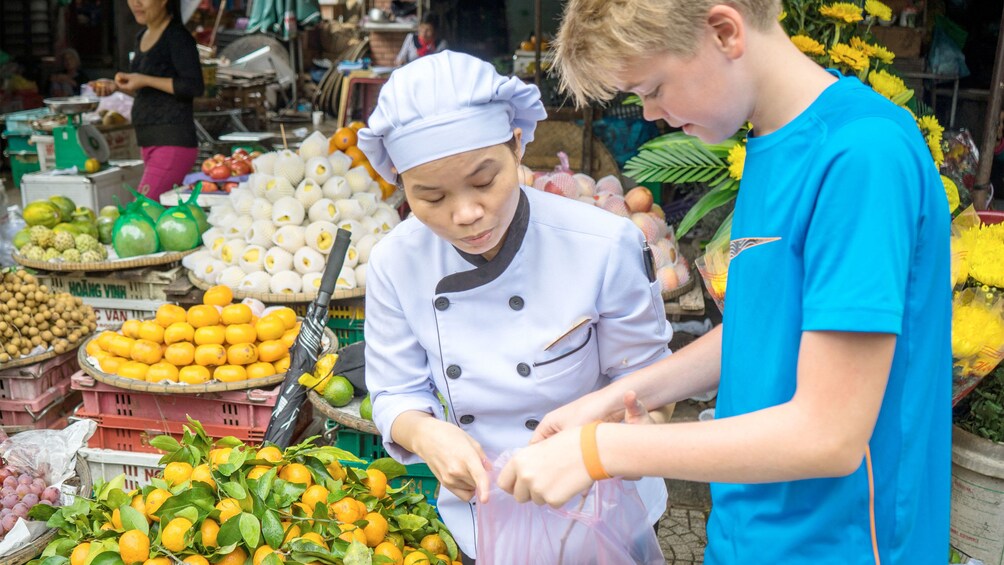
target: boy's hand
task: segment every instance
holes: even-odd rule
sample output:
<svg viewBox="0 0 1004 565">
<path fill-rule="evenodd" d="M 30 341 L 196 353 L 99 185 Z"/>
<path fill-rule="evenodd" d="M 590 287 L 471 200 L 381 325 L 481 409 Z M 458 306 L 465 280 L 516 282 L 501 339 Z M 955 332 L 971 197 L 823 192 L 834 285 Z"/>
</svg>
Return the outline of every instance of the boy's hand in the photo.
<svg viewBox="0 0 1004 565">
<path fill-rule="evenodd" d="M 625 409 L 624 418 L 624 422 L 630 424 L 655 424 L 655 421 L 638 399 L 635 391 L 629 391 L 624 394 L 623 400 Z"/>
<path fill-rule="evenodd" d="M 477 494 L 481 503 L 487 502 L 490 483 L 487 472 L 490 464 L 479 443 L 468 434 L 454 424 L 430 418 L 421 422 L 422 429 L 417 439 L 414 452 L 423 459 L 442 485 L 462 500 L 469 501 Z"/>
<path fill-rule="evenodd" d="M 558 508 L 589 489 L 593 483 L 584 465 L 580 444 L 581 427 L 573 427 L 560 432 L 547 439 L 518 451 L 502 470 L 497 481 L 498 486 L 507 492 L 511 493 L 518 502 L 525 502 L 530 500 L 539 505 L 546 504 Z"/>
<path fill-rule="evenodd" d="M 550 412 L 541 420 L 530 440 L 530 445 L 539 442 L 566 429 L 581 426 L 593 421 L 598 420 L 609 422 L 621 422 L 624 414 L 620 397 L 612 401 L 609 389 L 601 389 L 580 398 Z"/>
</svg>

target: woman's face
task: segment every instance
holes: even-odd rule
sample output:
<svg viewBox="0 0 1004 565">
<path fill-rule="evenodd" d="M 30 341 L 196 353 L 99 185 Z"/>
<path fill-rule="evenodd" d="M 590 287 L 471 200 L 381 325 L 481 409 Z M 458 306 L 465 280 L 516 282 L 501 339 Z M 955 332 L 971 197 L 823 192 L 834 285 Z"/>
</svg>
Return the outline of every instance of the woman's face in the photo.
<svg viewBox="0 0 1004 565">
<path fill-rule="evenodd" d="M 513 218 L 519 198 L 517 174 L 519 157 L 506 143 L 449 156 L 418 166 L 401 173 L 401 177 L 409 204 L 415 216 L 438 236 L 464 252 L 492 259 L 501 247 Z M 514 129 L 516 148 L 520 147 L 521 130 Z"/>
<path fill-rule="evenodd" d="M 435 30 L 433 26 L 427 23 L 419 24 L 418 31 L 419 38 L 423 41 L 427 43 L 433 42 L 435 39 Z"/>
<path fill-rule="evenodd" d="M 138 24 L 145 25 L 152 21 L 156 21 L 164 17 L 167 12 L 167 4 L 168 0 L 128 0 L 128 4 Z"/>
</svg>

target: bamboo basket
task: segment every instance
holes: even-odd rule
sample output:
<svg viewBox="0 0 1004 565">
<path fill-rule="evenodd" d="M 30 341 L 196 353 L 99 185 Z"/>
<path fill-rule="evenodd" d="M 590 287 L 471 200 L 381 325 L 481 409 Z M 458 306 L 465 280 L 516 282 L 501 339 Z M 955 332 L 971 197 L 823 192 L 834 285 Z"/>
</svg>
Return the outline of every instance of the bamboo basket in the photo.
<svg viewBox="0 0 1004 565">
<path fill-rule="evenodd" d="M 309 303 L 315 301 L 316 295 L 303 293 L 287 294 L 245 292 L 238 289 L 231 289 L 235 300 L 242 300 L 246 298 L 256 299 L 266 304 Z M 350 290 L 335 290 L 330 299 L 336 300 L 365 297 L 365 288 L 358 288 Z M 208 290 L 214 286 L 198 278 L 190 269 L 187 276 L 194 286 L 202 290 Z"/>
<path fill-rule="evenodd" d="M 50 261 L 37 261 L 25 258 L 15 251 L 12 255 L 13 260 L 20 265 L 26 267 L 43 271 L 60 272 L 87 271 L 113 271 L 170 264 L 180 261 L 186 256 L 195 252 L 199 247 L 190 250 L 181 252 L 165 252 L 137 257 L 107 261 L 83 263 L 54 262 Z"/>
</svg>

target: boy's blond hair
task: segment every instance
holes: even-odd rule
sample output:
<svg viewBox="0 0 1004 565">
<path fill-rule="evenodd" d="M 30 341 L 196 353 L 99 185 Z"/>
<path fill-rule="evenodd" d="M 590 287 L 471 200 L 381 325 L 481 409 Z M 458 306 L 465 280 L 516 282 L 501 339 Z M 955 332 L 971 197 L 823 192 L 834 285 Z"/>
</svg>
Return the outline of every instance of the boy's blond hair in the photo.
<svg viewBox="0 0 1004 565">
<path fill-rule="evenodd" d="M 562 92 L 570 93 L 577 105 L 582 106 L 593 100 L 606 101 L 617 93 L 615 83 L 626 62 L 660 53 L 688 56 L 695 53 L 698 39 L 708 12 L 715 5 L 725 4 L 735 7 L 755 29 L 765 30 L 776 23 L 781 7 L 779 0 L 570 0 L 566 6 L 556 40 L 555 67 L 559 75 Z"/>
</svg>

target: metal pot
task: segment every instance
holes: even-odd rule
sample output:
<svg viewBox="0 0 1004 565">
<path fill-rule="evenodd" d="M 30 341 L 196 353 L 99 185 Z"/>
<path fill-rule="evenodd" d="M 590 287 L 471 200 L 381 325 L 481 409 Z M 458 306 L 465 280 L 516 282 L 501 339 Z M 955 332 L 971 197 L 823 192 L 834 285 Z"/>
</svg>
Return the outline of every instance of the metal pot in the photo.
<svg viewBox="0 0 1004 565">
<path fill-rule="evenodd" d="M 384 13 L 381 9 L 377 8 L 372 8 L 369 12 L 369 17 L 370 21 L 376 22 L 380 22 L 384 21 L 386 17 Z"/>
</svg>

